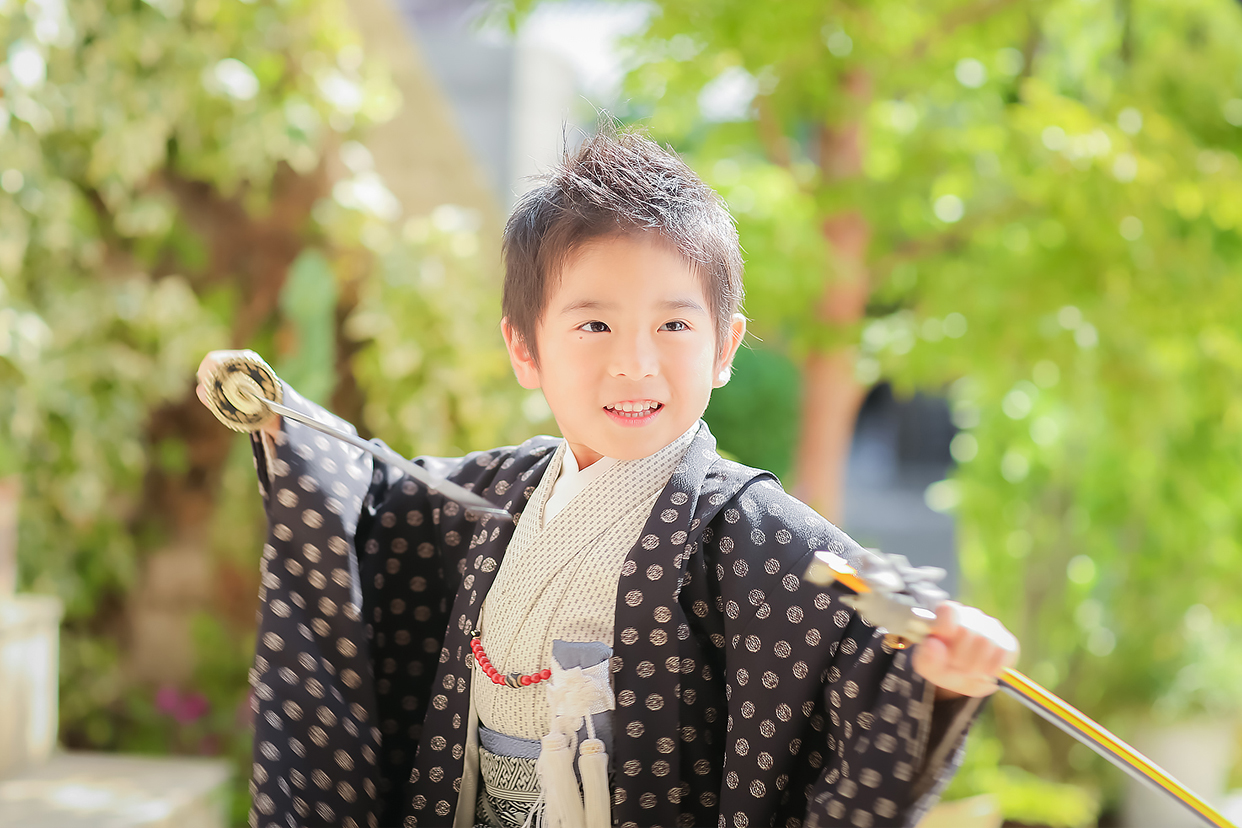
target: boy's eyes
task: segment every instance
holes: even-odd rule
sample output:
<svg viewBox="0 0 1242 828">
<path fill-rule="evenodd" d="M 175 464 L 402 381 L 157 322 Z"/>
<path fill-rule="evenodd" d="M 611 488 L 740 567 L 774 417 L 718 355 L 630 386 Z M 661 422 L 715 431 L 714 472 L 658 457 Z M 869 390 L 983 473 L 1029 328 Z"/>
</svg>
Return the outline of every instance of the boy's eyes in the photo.
<svg viewBox="0 0 1242 828">
<path fill-rule="evenodd" d="M 582 324 L 579 328 L 588 332 L 599 333 L 611 331 L 607 324 L 596 320 Z M 675 332 L 685 331 L 690 329 L 687 323 L 681 320 L 674 320 L 665 323 L 661 326 L 660 330 L 669 330 Z"/>
</svg>

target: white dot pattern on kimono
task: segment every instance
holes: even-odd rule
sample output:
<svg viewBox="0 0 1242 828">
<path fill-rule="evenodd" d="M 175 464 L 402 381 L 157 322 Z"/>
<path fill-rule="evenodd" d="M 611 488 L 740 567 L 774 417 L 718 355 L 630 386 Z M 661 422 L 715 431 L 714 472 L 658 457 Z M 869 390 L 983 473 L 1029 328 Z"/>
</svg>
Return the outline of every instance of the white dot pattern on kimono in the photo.
<svg viewBox="0 0 1242 828">
<path fill-rule="evenodd" d="M 614 819 L 619 825 L 807 825 L 906 822 L 935 791 L 943 764 L 926 767 L 927 687 L 911 672 L 907 658 L 884 649 L 875 634 L 832 598 L 799 581 L 814 547 L 851 554 L 853 543 L 761 474 L 718 459 L 710 433 L 702 427 L 652 511 L 620 575 L 616 619 L 618 633 L 612 667 L 618 698 L 614 762 L 638 772 L 615 776 Z M 255 758 L 255 824 L 447 825 L 463 791 L 462 773 L 472 662 L 466 645 L 512 530 L 469 514 L 377 464 L 373 474 L 340 456 L 306 461 L 307 444 L 279 440 L 261 465 L 274 530 L 263 556 L 264 632 L 277 632 L 283 649 L 256 655 L 257 734 Z M 520 513 L 556 442 L 535 442 L 454 460 L 421 459 L 428 467 Z M 324 595 L 343 608 L 360 582 L 366 619 L 353 607 L 353 643 L 369 635 L 375 706 L 366 707 L 367 648 L 356 647 L 364 669 L 347 665 L 331 631 L 348 627 L 350 613 L 316 614 Z M 356 497 L 360 508 L 358 577 L 352 577 L 351 534 L 327 530 L 347 522 L 295 481 L 306 474 L 345 503 Z M 282 717 L 283 731 L 272 733 L 266 712 L 298 703 L 302 718 Z M 282 563 L 308 546 L 321 550 L 321 562 L 301 555 L 302 576 L 293 576 Z M 275 491 L 298 487 L 298 505 L 281 507 Z M 334 758 L 342 748 L 355 757 L 354 771 L 346 771 Z M 313 508 L 325 522 L 314 530 L 300 517 Z M 314 784 L 313 771 L 325 771 L 333 784 L 324 790 Z M 327 705 L 338 724 L 326 725 L 316 712 Z M 777 643 L 787 641 L 795 653 L 783 658 Z M 745 575 L 733 571 L 736 559 L 746 561 Z M 276 535 L 276 524 L 288 529 L 289 541 Z M 280 600 L 289 616 L 275 613 Z"/>
<path fill-rule="evenodd" d="M 342 470 L 349 479 L 366 478 L 369 464 L 361 451 L 338 442 L 310 438 L 310 428 L 288 421 L 278 437 L 256 435 L 252 441 L 272 530 L 261 561 L 261 597 L 269 611 L 261 614 L 255 664 L 251 672 L 256 724 L 251 823 L 258 826 L 288 825 L 278 814 L 296 814 L 306 824 L 377 826 L 375 770 L 379 737 L 365 708 L 367 664 L 357 647 L 358 606 L 349 569 L 337 563 L 347 556 L 357 519 L 326 508 L 322 492 Z M 345 765 L 335 756 L 334 743 L 359 745 L 359 766 L 351 756 Z M 286 402 L 310 413 L 311 407 L 290 389 L 286 389 Z M 361 491 L 347 491 L 340 502 L 361 507 Z M 312 415 L 340 429 L 347 424 L 320 410 Z M 330 766 L 352 775 L 333 783 L 323 769 Z M 341 553 L 325 562 L 319 543 Z M 313 724 L 306 726 L 306 711 L 313 711 Z"/>
</svg>

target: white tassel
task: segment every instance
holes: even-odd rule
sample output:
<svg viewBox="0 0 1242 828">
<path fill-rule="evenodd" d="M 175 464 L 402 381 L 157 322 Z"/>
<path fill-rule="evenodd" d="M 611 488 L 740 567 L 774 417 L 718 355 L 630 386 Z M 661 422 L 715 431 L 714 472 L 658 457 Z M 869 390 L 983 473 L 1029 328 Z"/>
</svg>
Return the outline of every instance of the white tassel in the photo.
<svg viewBox="0 0 1242 828">
<path fill-rule="evenodd" d="M 585 823 L 583 807 L 573 766 L 573 757 L 568 736 L 555 730 L 541 738 L 541 752 L 538 761 L 539 776 L 546 803 L 546 816 L 550 828 L 581 828 Z"/>
<path fill-rule="evenodd" d="M 611 824 L 611 810 L 608 780 L 608 758 L 603 741 L 595 738 L 583 740 L 577 765 L 582 778 L 583 798 L 585 813 L 585 828 L 609 828 Z"/>
<path fill-rule="evenodd" d="M 545 801 L 543 792 L 541 791 L 535 802 L 532 805 L 521 828 L 547 828 L 547 820 L 544 818 L 545 814 Z"/>
<path fill-rule="evenodd" d="M 553 659 L 551 682 L 546 686 L 552 724 L 551 733 L 543 737 L 540 764 L 541 783 L 546 796 L 549 828 L 611 828 L 611 795 L 608 780 L 608 758 L 604 743 L 596 737 L 593 715 L 615 709 L 615 699 L 610 686 L 607 660 L 585 670 L 578 667 L 563 669 Z M 581 797 L 572 764 L 577 731 L 585 721 L 588 737 L 582 744 L 577 766 L 583 782 Z"/>
</svg>

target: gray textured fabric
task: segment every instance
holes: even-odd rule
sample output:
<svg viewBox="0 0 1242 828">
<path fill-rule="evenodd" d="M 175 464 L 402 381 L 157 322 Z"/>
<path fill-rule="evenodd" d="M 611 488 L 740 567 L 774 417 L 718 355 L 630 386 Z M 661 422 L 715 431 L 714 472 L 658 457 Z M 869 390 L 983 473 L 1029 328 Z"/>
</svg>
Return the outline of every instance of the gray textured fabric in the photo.
<svg viewBox="0 0 1242 828">
<path fill-rule="evenodd" d="M 537 759 L 541 750 L 540 742 L 536 740 L 523 739 L 504 734 L 479 725 L 479 738 L 480 746 L 495 755 L 519 758 Z"/>
<path fill-rule="evenodd" d="M 558 639 L 553 641 L 552 654 L 562 669 L 571 669 L 575 667 L 588 668 L 608 659 L 612 653 L 612 648 L 601 642 L 577 642 Z"/>
<path fill-rule="evenodd" d="M 494 754 L 485 748 L 480 748 L 480 764 L 486 779 L 479 791 L 476 804 L 475 820 L 491 828 L 520 828 L 526 821 L 530 808 L 535 805 L 539 795 L 538 773 L 535 759 Z"/>
</svg>

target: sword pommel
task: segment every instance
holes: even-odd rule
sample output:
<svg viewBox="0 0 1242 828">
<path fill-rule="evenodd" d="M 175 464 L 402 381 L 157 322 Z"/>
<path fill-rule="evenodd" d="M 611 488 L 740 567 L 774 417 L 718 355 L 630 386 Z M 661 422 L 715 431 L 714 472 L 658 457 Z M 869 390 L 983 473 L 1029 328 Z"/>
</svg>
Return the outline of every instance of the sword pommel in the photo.
<svg viewBox="0 0 1242 828">
<path fill-rule="evenodd" d="M 257 432 L 278 415 L 268 406 L 268 400 L 280 404 L 283 400 L 283 386 L 271 367 L 256 353 L 248 350 L 239 352 L 222 359 L 203 380 L 207 395 L 208 406 L 218 419 L 231 429 L 241 432 Z"/>
</svg>

